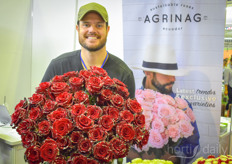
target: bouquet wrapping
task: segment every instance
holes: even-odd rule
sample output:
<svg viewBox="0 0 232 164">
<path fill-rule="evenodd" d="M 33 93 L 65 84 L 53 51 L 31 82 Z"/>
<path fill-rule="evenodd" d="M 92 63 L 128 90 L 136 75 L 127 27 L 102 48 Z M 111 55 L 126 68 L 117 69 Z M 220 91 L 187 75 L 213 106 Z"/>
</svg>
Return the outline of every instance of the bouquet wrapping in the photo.
<svg viewBox="0 0 232 164">
<path fill-rule="evenodd" d="M 147 142 L 149 137 L 149 133 L 145 128 L 145 116 L 143 115 L 141 106 L 136 99 L 130 99 L 127 87 L 124 83 L 114 77 L 112 80 L 104 69 L 92 66 L 90 70 L 82 70 L 78 72 L 73 71 L 60 75 L 55 76 L 50 82 L 41 82 L 33 95 L 27 99 L 22 100 L 16 105 L 14 113 L 12 115 L 12 125 L 21 136 L 23 145 L 26 149 L 25 156 L 26 161 L 32 164 L 43 163 L 43 162 L 55 164 L 79 164 L 86 163 L 90 164 L 101 163 L 110 163 L 115 159 L 122 158 L 127 156 L 130 146 L 134 144 L 142 148 Z"/>
<path fill-rule="evenodd" d="M 178 145 L 182 138 L 186 138 L 192 135 L 194 128 L 191 123 L 195 121 L 195 117 L 192 110 L 189 106 L 186 100 L 182 99 L 179 97 L 174 98 L 169 95 L 162 94 L 153 90 L 149 89 L 138 89 L 136 92 L 136 99 L 141 105 L 143 109 L 143 113 L 145 116 L 145 128 L 149 131 L 150 135 L 149 139 L 147 144 L 140 149 L 135 144 L 135 149 L 140 152 L 142 151 L 155 152 L 156 158 L 161 158 L 162 155 L 164 155 L 165 151 L 170 151 L 170 147 L 174 147 L 174 146 Z M 174 151 L 169 153 L 174 155 Z"/>
</svg>

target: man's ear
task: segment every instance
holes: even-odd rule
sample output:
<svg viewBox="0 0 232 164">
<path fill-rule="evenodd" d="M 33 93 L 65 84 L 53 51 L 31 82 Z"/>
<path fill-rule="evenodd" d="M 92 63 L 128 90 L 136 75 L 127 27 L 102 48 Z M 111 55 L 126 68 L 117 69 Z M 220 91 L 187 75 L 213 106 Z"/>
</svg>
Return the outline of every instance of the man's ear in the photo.
<svg viewBox="0 0 232 164">
<path fill-rule="evenodd" d="M 80 26 L 76 25 L 76 30 L 79 31 L 79 27 Z"/>
<path fill-rule="evenodd" d="M 153 72 L 148 71 L 144 71 L 145 76 L 148 78 L 153 78 Z"/>
</svg>

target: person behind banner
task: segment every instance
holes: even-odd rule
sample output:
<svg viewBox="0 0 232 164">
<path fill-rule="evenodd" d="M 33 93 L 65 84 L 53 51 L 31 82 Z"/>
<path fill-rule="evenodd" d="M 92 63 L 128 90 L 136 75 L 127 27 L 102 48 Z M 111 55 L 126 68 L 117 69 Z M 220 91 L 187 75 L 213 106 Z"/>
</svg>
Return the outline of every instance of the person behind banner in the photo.
<svg viewBox="0 0 232 164">
<path fill-rule="evenodd" d="M 121 81 L 127 85 L 129 93 L 130 98 L 134 98 L 135 90 L 135 85 L 134 76 L 132 70 L 120 59 L 107 51 L 106 50 L 106 44 L 108 33 L 110 29 L 108 18 L 108 14 L 105 8 L 101 5 L 97 3 L 89 3 L 79 8 L 76 29 L 78 33 L 79 37 L 79 42 L 81 46 L 81 50 L 65 53 L 52 60 L 49 65 L 43 77 L 42 82 L 49 81 L 56 75 L 61 75 L 67 72 L 74 71 L 79 71 L 84 69 L 88 69 L 92 66 L 100 67 L 106 70 L 108 74 L 111 78 L 115 78 Z"/>
<path fill-rule="evenodd" d="M 175 82 L 177 76 L 184 76 L 187 71 L 179 69 L 176 60 L 176 56 L 174 52 L 170 47 L 162 46 L 149 46 L 146 50 L 143 61 L 142 67 L 136 67 L 136 69 L 140 69 L 144 71 L 145 76 L 142 82 L 142 89 L 151 89 L 159 92 L 163 94 L 168 94 L 175 98 L 176 94 L 173 91 L 173 86 Z M 196 121 L 192 124 L 194 128 L 193 135 L 187 138 L 183 138 L 179 144 L 174 148 L 181 151 L 175 152 L 176 156 L 175 157 L 167 152 L 160 158 L 167 160 L 170 160 L 177 164 L 186 164 L 192 160 L 195 156 L 199 150 L 200 145 L 199 142 L 200 137 Z M 145 152 L 139 153 L 135 150 L 131 149 L 127 158 L 128 162 L 129 161 L 134 158 L 138 158 L 139 157 L 143 159 L 154 159 L 156 155 L 149 153 Z M 186 100 L 190 108 L 192 109 L 191 104 Z"/>
<path fill-rule="evenodd" d="M 230 58 L 230 62 L 228 63 L 227 68 L 226 66 L 223 73 L 224 77 L 224 95 L 226 96 L 228 95 L 229 100 L 227 101 L 226 108 L 227 112 L 229 108 L 229 106 L 232 102 L 232 58 Z"/>
</svg>

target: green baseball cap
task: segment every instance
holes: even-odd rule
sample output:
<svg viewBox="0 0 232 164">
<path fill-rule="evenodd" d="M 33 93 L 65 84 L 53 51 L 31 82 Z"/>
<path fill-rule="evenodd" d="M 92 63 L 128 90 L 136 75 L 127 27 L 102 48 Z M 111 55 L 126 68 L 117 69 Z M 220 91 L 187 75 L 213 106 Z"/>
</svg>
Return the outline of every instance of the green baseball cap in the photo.
<svg viewBox="0 0 232 164">
<path fill-rule="evenodd" d="M 105 22 L 108 22 L 108 14 L 105 8 L 106 7 L 104 7 L 101 5 L 97 3 L 88 3 L 88 4 L 81 6 L 78 13 L 78 21 L 80 21 L 85 15 L 86 14 L 91 11 L 95 11 L 96 12 L 100 15 L 101 15 L 101 16 Z"/>
</svg>

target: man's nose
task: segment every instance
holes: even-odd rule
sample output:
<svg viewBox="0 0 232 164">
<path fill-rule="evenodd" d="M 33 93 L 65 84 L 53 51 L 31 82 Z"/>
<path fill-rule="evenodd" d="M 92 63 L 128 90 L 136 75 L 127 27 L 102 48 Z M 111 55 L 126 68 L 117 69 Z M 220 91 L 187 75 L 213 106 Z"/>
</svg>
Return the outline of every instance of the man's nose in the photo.
<svg viewBox="0 0 232 164">
<path fill-rule="evenodd" d="M 89 31 L 93 32 L 96 31 L 96 27 L 93 25 L 92 24 L 89 28 Z"/>
<path fill-rule="evenodd" d="M 169 76 L 169 80 L 171 81 L 175 81 L 176 80 L 175 76 Z"/>
</svg>

